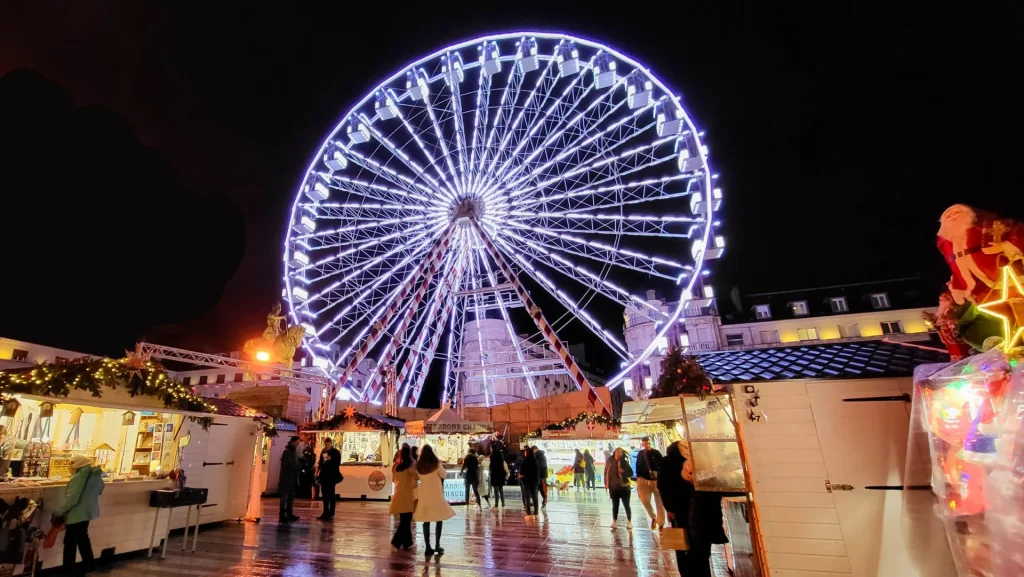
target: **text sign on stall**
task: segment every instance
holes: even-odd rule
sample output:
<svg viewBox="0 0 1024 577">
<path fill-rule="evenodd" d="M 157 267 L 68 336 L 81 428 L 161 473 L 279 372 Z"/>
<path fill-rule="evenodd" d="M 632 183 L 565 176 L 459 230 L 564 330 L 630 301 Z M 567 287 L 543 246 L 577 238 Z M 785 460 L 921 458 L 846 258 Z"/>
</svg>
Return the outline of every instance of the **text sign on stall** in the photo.
<svg viewBox="0 0 1024 577">
<path fill-rule="evenodd" d="M 445 479 L 443 483 L 443 488 L 446 501 L 453 503 L 460 503 L 466 501 L 466 487 L 464 481 L 461 479 Z"/>
<path fill-rule="evenodd" d="M 427 434 L 485 434 L 490 433 L 493 427 L 490 423 L 478 422 L 446 423 L 441 422 L 419 421 L 413 421 L 406 423 L 405 427 L 407 435 L 420 436 Z"/>
<path fill-rule="evenodd" d="M 610 428 L 605 424 L 590 422 L 580 422 L 573 428 L 562 430 L 542 430 L 541 435 L 543 439 L 617 439 L 620 431 L 616 428 Z"/>
</svg>

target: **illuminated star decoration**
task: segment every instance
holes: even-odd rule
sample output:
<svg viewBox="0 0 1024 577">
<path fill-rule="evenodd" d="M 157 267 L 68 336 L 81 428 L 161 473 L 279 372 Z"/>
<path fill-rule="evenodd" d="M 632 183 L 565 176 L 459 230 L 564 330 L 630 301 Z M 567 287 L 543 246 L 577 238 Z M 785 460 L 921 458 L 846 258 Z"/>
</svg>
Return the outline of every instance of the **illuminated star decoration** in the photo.
<svg viewBox="0 0 1024 577">
<path fill-rule="evenodd" d="M 1024 334 L 1024 326 L 1020 326 L 1013 301 L 1024 299 L 1024 288 L 1011 266 L 1008 265 L 1002 268 L 1002 286 L 1000 299 L 987 303 L 978 306 L 979 310 L 1001 319 L 1003 324 L 1003 350 L 1008 352 L 1019 342 Z M 1016 296 L 1010 297 L 1011 285 L 1016 289 Z"/>
<path fill-rule="evenodd" d="M 345 407 L 344 412 L 343 412 L 346 418 L 350 419 L 354 417 L 356 412 L 356 408 L 351 403 Z"/>
<path fill-rule="evenodd" d="M 129 368 L 129 381 L 135 377 L 143 380 L 142 370 L 147 368 L 151 359 L 151 354 L 142 352 L 141 346 L 137 345 L 134 351 L 125 350 L 126 356 L 121 362 Z"/>
</svg>

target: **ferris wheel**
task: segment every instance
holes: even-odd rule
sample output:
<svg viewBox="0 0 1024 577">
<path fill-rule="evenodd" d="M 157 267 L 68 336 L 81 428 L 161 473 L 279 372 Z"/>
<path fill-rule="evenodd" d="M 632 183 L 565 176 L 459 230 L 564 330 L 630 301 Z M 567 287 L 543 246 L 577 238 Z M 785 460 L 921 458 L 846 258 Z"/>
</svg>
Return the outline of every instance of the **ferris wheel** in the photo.
<svg viewBox="0 0 1024 577">
<path fill-rule="evenodd" d="M 393 367 L 399 405 L 416 405 L 432 365 L 441 371 L 442 401 L 453 401 L 471 373 L 487 404 L 501 402 L 486 383 L 513 374 L 524 381 L 528 396 L 537 397 L 541 361 L 555 359 L 579 388 L 591 386 L 557 334 L 571 321 L 592 333 L 591 341 L 620 358 L 620 371 L 607 382 L 617 387 L 634 367 L 645 360 L 691 300 L 707 259 L 720 255 L 724 245 L 714 215 L 722 199 L 699 131 L 672 91 L 639 62 L 605 45 L 560 34 L 530 32 L 488 36 L 456 44 L 415 61 L 382 82 L 353 107 L 333 129 L 309 164 L 291 210 L 284 256 L 285 288 L 291 319 L 307 328 L 303 346 L 354 400 L 381 399 L 383 368 L 357 383 L 352 376 L 369 357 L 380 367 Z M 645 350 L 628 351 L 618 325 L 602 319 L 631 307 L 655 322 L 657 336 Z M 656 306 L 622 279 L 657 279 L 670 284 L 675 309 Z M 481 333 L 484 318 L 505 324 L 511 348 L 491 351 Z M 533 326 L 513 326 L 516 313 Z M 467 357 L 477 364 L 471 372 L 463 366 Z M 546 349 L 541 360 L 531 346 Z M 544 311 L 535 302 L 543 292 Z"/>
</svg>

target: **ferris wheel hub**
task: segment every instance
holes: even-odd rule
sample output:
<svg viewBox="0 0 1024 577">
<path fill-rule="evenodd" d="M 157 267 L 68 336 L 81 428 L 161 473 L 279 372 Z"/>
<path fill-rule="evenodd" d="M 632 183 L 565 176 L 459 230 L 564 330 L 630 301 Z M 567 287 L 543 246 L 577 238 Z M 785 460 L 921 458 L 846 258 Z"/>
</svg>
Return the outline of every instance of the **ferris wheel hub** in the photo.
<svg viewBox="0 0 1024 577">
<path fill-rule="evenodd" d="M 483 200 L 475 195 L 470 195 L 458 199 L 453 203 L 450 220 L 455 221 L 465 218 L 482 218 L 485 213 L 486 206 Z"/>
</svg>

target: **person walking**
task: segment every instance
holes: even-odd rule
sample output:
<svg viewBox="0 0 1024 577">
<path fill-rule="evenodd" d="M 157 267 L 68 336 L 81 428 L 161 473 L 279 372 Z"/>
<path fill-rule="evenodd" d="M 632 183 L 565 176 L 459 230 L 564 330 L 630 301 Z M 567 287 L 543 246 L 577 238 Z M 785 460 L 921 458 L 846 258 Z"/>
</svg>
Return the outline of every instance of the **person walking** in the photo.
<svg viewBox="0 0 1024 577">
<path fill-rule="evenodd" d="M 393 478 L 396 484 L 394 493 L 389 508 L 390 514 L 399 516 L 399 525 L 391 541 L 392 546 L 397 550 L 403 548 L 408 551 L 415 543 L 412 528 L 413 514 L 415 510 L 415 501 L 414 490 L 419 477 L 415 467 L 416 463 L 412 458 L 410 447 L 406 444 L 400 449 L 399 456 L 393 466 Z"/>
<path fill-rule="evenodd" d="M 425 554 L 428 558 L 434 554 L 443 555 L 444 550 L 440 545 L 443 521 L 454 517 L 455 513 L 444 496 L 443 482 L 446 476 L 445 468 L 441 466 L 440 461 L 433 451 L 430 445 L 424 445 L 420 453 L 420 458 L 416 464 L 416 470 L 420 483 L 420 489 L 414 513 L 414 520 L 423 523 L 423 533 L 426 546 Z M 430 543 L 430 522 L 435 522 L 436 537 L 435 547 L 431 548 Z"/>
<path fill-rule="evenodd" d="M 340 451 L 333 447 L 333 442 L 330 437 L 326 437 L 323 442 L 323 449 L 320 455 L 317 477 L 323 502 L 323 514 L 316 519 L 328 521 L 334 519 L 336 502 L 335 493 L 336 485 L 344 479 L 340 471 L 341 457 Z"/>
<path fill-rule="evenodd" d="M 475 493 L 477 504 L 482 510 L 482 502 L 479 491 L 480 471 L 479 472 L 480 465 L 474 449 L 469 449 L 467 456 L 464 458 L 461 470 L 463 475 L 465 490 L 467 507 L 471 506 L 471 490 Z"/>
<path fill-rule="evenodd" d="M 693 483 L 683 477 L 683 471 L 686 460 L 680 448 L 680 443 L 676 442 L 669 446 L 659 468 L 657 484 L 671 527 L 688 529 L 690 504 L 694 491 Z M 677 565 L 681 576 L 688 575 L 684 572 L 687 565 L 687 551 L 676 550 Z"/>
<path fill-rule="evenodd" d="M 596 490 L 596 477 L 595 462 L 594 458 L 587 448 L 585 449 L 583 454 L 585 474 L 586 488 L 589 490 Z"/>
<path fill-rule="evenodd" d="M 651 521 L 651 530 L 663 528 L 665 523 L 665 513 L 661 495 L 657 487 L 658 472 L 663 458 L 660 452 L 652 448 L 649 437 L 643 437 L 641 441 L 642 449 L 639 453 L 636 460 L 637 489 L 640 500 Z M 655 501 L 656 511 L 652 508 L 651 501 L 652 495 Z"/>
<path fill-rule="evenodd" d="M 101 468 L 92 466 L 92 459 L 84 456 L 76 456 L 71 459 L 69 467 L 73 474 L 65 489 L 64 501 L 54 514 L 59 523 L 65 524 L 65 530 L 63 554 L 63 567 L 66 575 L 83 575 L 95 569 L 95 561 L 91 541 L 88 534 L 89 522 L 99 517 L 99 497 L 105 491 Z M 82 565 L 76 570 L 76 556 L 81 553 Z"/>
<path fill-rule="evenodd" d="M 573 464 L 574 478 L 574 486 L 577 491 L 584 485 L 585 463 L 583 456 L 579 449 L 576 449 L 575 452 Z"/>
<path fill-rule="evenodd" d="M 538 464 L 531 447 L 527 447 L 523 450 L 522 461 L 519 468 L 520 474 L 520 483 L 526 515 L 527 518 L 538 515 L 539 511 L 537 498 L 538 494 L 539 473 Z M 531 505 L 533 513 L 531 515 Z"/>
<path fill-rule="evenodd" d="M 542 502 L 541 507 L 546 508 L 548 497 L 548 491 L 547 480 L 549 473 L 545 452 L 534 445 L 533 450 L 538 466 L 538 471 L 539 485 Z"/>
<path fill-rule="evenodd" d="M 710 560 L 712 545 L 729 543 L 724 529 L 721 493 L 706 491 L 692 491 L 689 503 L 689 517 L 687 527 L 687 534 L 690 547 L 684 558 L 686 567 L 681 573 L 687 577 L 713 577 Z M 693 486 L 692 461 L 688 459 L 684 462 L 682 477 Z"/>
<path fill-rule="evenodd" d="M 279 473 L 278 490 L 280 496 L 279 519 L 281 523 L 293 522 L 300 519 L 293 512 L 294 499 L 298 487 L 301 465 L 297 453 L 297 449 L 300 440 L 298 436 L 293 436 L 289 440 L 282 454 Z"/>
<path fill-rule="evenodd" d="M 630 501 L 631 491 L 630 481 L 633 473 L 624 451 L 620 448 L 616 448 L 611 457 L 606 462 L 604 473 L 604 485 L 611 499 L 613 520 L 611 526 L 612 530 L 616 528 L 620 502 L 625 510 L 627 520 L 627 528 L 632 529 Z"/>
<path fill-rule="evenodd" d="M 494 493 L 494 507 L 505 507 L 504 488 L 508 475 L 508 467 L 500 446 L 495 446 L 491 454 L 489 462 L 489 469 L 491 481 L 491 486 Z"/>
</svg>

